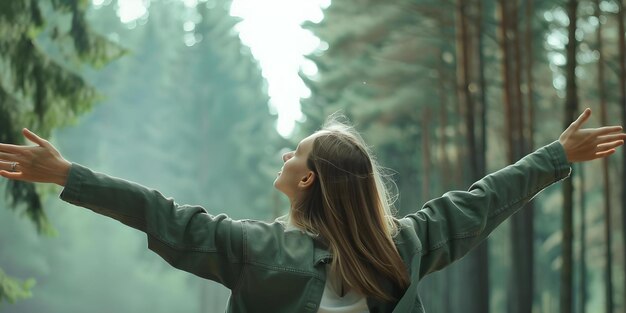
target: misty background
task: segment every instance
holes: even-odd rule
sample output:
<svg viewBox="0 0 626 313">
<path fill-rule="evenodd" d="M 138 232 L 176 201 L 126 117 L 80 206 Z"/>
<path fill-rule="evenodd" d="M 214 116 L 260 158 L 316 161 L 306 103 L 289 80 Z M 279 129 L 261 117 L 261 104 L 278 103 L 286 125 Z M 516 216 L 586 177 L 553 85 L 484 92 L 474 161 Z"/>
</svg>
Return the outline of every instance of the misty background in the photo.
<svg viewBox="0 0 626 313">
<path fill-rule="evenodd" d="M 19 131 L 26 126 L 50 140 L 68 160 L 157 189 L 179 203 L 200 204 L 211 214 L 227 213 L 231 218 L 272 220 L 288 211 L 288 201 L 271 186 L 282 164 L 281 155 L 322 125 L 327 115 L 342 110 L 372 147 L 382 165 L 391 169 L 400 195 L 396 204 L 398 217 L 418 210 L 424 202 L 453 189 L 466 189 L 474 181 L 557 139 L 562 130 L 587 106 L 595 112 L 588 126 L 626 123 L 626 75 L 622 0 L 557 1 L 453 0 L 232 1 L 224 0 L 18 0 L 0 2 L 0 142 L 24 143 Z M 571 180 L 550 188 L 494 232 L 485 243 L 461 261 L 423 280 L 420 293 L 428 312 L 619 312 L 626 310 L 624 163 L 623 149 L 607 160 L 575 166 Z M 230 292 L 222 286 L 175 269 L 147 249 L 146 236 L 117 222 L 58 200 L 61 188 L 0 180 L 0 218 L 0 312 L 18 313 L 35 312 L 224 312 Z"/>
</svg>

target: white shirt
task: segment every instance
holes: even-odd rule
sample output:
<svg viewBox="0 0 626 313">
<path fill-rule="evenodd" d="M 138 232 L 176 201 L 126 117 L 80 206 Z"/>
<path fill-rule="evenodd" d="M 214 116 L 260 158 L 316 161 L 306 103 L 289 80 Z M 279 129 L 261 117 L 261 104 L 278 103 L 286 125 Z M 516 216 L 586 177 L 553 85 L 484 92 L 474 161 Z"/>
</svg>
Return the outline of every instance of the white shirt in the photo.
<svg viewBox="0 0 626 313">
<path fill-rule="evenodd" d="M 326 264 L 326 268 L 327 278 L 321 301 L 319 308 L 318 313 L 370 313 L 367 304 L 367 300 L 365 296 L 352 290 L 346 293 L 343 297 L 339 295 L 333 286 L 332 282 L 334 278 L 330 274 L 330 265 Z"/>
<path fill-rule="evenodd" d="M 369 309 L 367 305 L 367 298 L 363 295 L 352 290 L 346 293 L 343 297 L 338 294 L 332 284 L 335 278 L 330 273 L 330 264 L 326 264 L 326 282 L 319 308 L 318 313 L 369 313 Z M 302 231 L 291 223 L 288 215 L 276 218 L 276 221 L 285 225 L 285 230 L 288 231 L 295 230 Z M 307 232 L 310 236 L 314 237 L 316 236 Z"/>
</svg>

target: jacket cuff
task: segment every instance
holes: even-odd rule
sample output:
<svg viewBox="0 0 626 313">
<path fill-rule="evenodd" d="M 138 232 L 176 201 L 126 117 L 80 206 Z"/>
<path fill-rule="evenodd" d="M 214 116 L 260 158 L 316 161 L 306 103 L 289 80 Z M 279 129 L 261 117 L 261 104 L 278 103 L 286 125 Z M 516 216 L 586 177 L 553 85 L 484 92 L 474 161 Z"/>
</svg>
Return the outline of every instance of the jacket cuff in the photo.
<svg viewBox="0 0 626 313">
<path fill-rule="evenodd" d="M 72 203 L 80 203 L 81 201 L 80 197 L 81 193 L 81 189 L 83 184 L 86 168 L 76 163 L 72 163 L 68 175 L 66 183 L 60 195 L 60 199 Z"/>
<path fill-rule="evenodd" d="M 550 156 L 551 161 L 555 169 L 555 179 L 560 180 L 568 177 L 571 173 L 571 166 L 572 164 L 568 162 L 566 153 L 561 143 L 557 140 L 546 146 L 545 148 L 548 152 Z"/>
</svg>

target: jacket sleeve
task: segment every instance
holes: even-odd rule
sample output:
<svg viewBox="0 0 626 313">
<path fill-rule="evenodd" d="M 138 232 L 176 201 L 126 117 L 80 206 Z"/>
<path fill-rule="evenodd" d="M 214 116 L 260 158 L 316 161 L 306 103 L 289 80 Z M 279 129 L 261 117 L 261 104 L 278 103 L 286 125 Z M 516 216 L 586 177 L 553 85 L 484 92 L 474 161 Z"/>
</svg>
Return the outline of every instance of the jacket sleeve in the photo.
<svg viewBox="0 0 626 313">
<path fill-rule="evenodd" d="M 234 287 L 242 268 L 243 234 L 241 222 L 232 220 L 224 215 L 211 216 L 202 207 L 176 204 L 171 198 L 166 198 L 157 191 L 125 180 L 94 172 L 78 164 L 72 164 L 66 185 L 60 197 L 67 202 L 90 209 L 95 212 L 115 219 L 147 234 L 149 248 L 158 254 L 174 267 L 220 283 L 229 288 Z"/>
<path fill-rule="evenodd" d="M 427 202 L 418 212 L 409 215 L 401 220 L 403 224 L 413 228 L 421 245 L 417 252 L 421 256 L 420 277 L 444 267 L 462 257 L 489 235 L 502 222 L 521 208 L 543 189 L 569 176 L 571 170 L 562 145 L 556 141 L 526 156 L 517 162 L 487 176 L 473 184 L 468 191 L 457 191 L 449 192 L 440 197 Z"/>
</svg>

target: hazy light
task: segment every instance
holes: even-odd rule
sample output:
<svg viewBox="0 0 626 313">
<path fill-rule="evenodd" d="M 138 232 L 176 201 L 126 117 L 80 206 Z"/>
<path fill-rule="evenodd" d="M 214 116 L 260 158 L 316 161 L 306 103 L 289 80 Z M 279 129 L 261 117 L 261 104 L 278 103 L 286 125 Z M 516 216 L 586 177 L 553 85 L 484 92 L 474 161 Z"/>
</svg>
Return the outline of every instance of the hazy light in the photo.
<svg viewBox="0 0 626 313">
<path fill-rule="evenodd" d="M 564 34 L 558 31 L 552 31 L 548 34 L 546 42 L 554 49 L 564 49 L 566 43 L 567 43 L 568 39 Z"/>
<path fill-rule="evenodd" d="M 271 108 L 278 113 L 277 130 L 282 136 L 289 136 L 293 130 L 296 121 L 303 118 L 300 108 L 300 99 L 310 97 L 310 92 L 298 75 L 298 71 L 302 68 L 305 73 L 317 73 L 317 67 L 313 68 L 303 56 L 312 52 L 321 47 L 328 49 L 310 31 L 302 29 L 301 24 L 305 21 L 320 22 L 323 18 L 322 8 L 330 6 L 330 0 L 295 1 L 291 0 L 234 0 L 231 9 L 231 15 L 241 17 L 242 21 L 236 27 L 242 41 L 245 45 L 249 46 L 253 55 L 260 63 L 263 75 L 268 80 L 268 90 Z"/>
<path fill-rule="evenodd" d="M 187 33 L 185 34 L 184 35 L 184 42 L 187 47 L 190 47 L 197 43 L 198 41 L 195 36 L 194 33 Z"/>
<path fill-rule="evenodd" d="M 191 8 L 195 8 L 198 3 L 198 1 L 196 0 L 183 0 L 185 6 Z"/>
<path fill-rule="evenodd" d="M 304 74 L 308 76 L 314 76 L 318 73 L 318 69 L 316 64 L 312 61 L 307 59 L 304 59 L 302 65 L 301 64 L 301 69 Z"/>
<path fill-rule="evenodd" d="M 318 49 L 318 50 L 322 51 L 326 51 L 329 47 L 329 44 L 328 43 L 324 41 L 320 41 L 320 43 Z"/>
<path fill-rule="evenodd" d="M 551 62 L 558 66 L 564 66 L 566 63 L 566 58 L 562 53 L 554 52 L 550 52 L 549 54 L 548 52 L 548 57 Z"/>
<path fill-rule="evenodd" d="M 186 21 L 183 26 L 184 30 L 184 31 L 189 32 L 193 30 L 194 30 L 196 24 L 194 22 L 190 21 Z"/>
<path fill-rule="evenodd" d="M 617 13 L 619 9 L 618 5 L 612 1 L 601 1 L 600 3 L 600 7 L 601 11 L 609 13 Z"/>
<path fill-rule="evenodd" d="M 143 0 L 118 0 L 118 9 L 117 14 L 119 17 L 121 22 L 126 24 L 134 21 L 146 15 L 147 13 L 147 9 L 149 5 L 149 1 Z M 99 0 L 94 0 L 94 4 L 99 1 L 103 2 Z"/>
<path fill-rule="evenodd" d="M 553 85 L 555 89 L 560 90 L 565 90 L 566 84 L 566 80 L 564 76 L 562 75 L 557 75 L 553 80 Z"/>
<path fill-rule="evenodd" d="M 311 93 L 298 75 L 300 68 L 307 75 L 315 76 L 317 68 L 313 62 L 307 60 L 302 56 L 317 50 L 328 50 L 328 44 L 321 41 L 309 31 L 302 28 L 301 24 L 307 20 L 318 24 L 323 18 L 323 10 L 331 5 L 331 0 L 313 0 L 305 1 L 283 0 L 233 0 L 230 14 L 243 19 L 236 27 L 244 44 L 250 47 L 252 54 L 260 63 L 263 75 L 268 82 L 271 111 L 278 113 L 277 131 L 285 137 L 290 135 L 297 121 L 303 118 L 300 108 L 300 99 L 310 97 Z M 118 15 L 122 23 L 132 23 L 148 14 L 147 10 L 151 0 L 118 0 Z M 192 46 L 202 40 L 187 32 L 183 39 L 185 45 Z M 181 0 L 187 8 L 198 6 L 199 0 Z M 190 20 L 183 25 L 185 31 L 190 32 L 196 27 Z M 215 7 L 216 0 L 201 0 L 208 8 Z M 92 0 L 94 5 L 101 5 L 108 0 Z"/>
<path fill-rule="evenodd" d="M 544 14 L 544 19 L 549 22 L 552 22 L 554 18 L 551 12 L 549 11 L 545 11 Z"/>
</svg>

